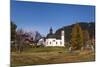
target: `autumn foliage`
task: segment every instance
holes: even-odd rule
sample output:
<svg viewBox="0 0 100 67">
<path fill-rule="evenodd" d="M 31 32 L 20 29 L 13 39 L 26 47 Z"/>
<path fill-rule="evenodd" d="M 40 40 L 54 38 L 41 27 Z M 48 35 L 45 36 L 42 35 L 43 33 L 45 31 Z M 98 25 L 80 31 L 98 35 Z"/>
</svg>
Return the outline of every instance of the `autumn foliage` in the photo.
<svg viewBox="0 0 100 67">
<path fill-rule="evenodd" d="M 83 33 L 81 28 L 79 24 L 75 24 L 73 28 L 72 27 L 71 40 L 71 44 L 72 50 L 74 50 L 81 49 L 81 48 L 83 44 Z"/>
</svg>

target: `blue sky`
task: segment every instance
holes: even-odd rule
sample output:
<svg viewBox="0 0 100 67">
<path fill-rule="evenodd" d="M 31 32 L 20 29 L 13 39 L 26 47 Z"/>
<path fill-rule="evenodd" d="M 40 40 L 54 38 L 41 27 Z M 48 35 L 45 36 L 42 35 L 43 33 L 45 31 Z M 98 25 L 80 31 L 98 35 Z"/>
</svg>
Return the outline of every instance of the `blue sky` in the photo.
<svg viewBox="0 0 100 67">
<path fill-rule="evenodd" d="M 42 34 L 45 35 L 49 32 L 49 28 L 52 27 L 54 30 L 55 31 L 59 28 L 64 27 L 62 26 L 70 25 L 77 22 L 88 22 L 95 21 L 95 7 L 93 6 L 87 6 L 77 5 L 61 4 L 54 4 L 46 3 L 32 2 L 12 1 L 11 4 L 11 19 L 17 26 L 17 28 L 22 28 L 26 30 L 38 31 Z"/>
</svg>

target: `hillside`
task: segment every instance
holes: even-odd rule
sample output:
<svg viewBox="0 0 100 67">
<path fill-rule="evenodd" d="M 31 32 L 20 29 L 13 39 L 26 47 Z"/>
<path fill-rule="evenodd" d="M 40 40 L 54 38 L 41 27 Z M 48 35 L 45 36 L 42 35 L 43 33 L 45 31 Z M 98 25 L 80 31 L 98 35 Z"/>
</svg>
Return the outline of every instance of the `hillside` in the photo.
<svg viewBox="0 0 100 67">
<path fill-rule="evenodd" d="M 95 23 L 93 22 L 88 22 L 90 23 L 84 22 L 79 22 L 78 24 L 81 26 L 82 30 L 88 30 L 89 34 L 90 34 L 90 38 L 91 38 L 95 36 Z M 74 24 L 67 26 L 62 26 L 64 27 L 57 29 L 59 30 L 56 30 L 55 34 L 57 35 L 61 35 L 61 30 L 64 29 L 65 33 L 65 41 L 68 42 L 70 41 L 71 37 L 71 33 L 72 29 L 75 24 Z"/>
</svg>

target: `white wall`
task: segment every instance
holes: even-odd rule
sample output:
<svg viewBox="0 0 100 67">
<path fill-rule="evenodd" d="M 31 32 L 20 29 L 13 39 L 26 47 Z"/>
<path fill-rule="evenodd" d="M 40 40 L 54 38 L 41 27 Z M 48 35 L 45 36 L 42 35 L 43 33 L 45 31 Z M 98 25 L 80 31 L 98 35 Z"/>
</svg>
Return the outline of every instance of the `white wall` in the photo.
<svg viewBox="0 0 100 67">
<path fill-rule="evenodd" d="M 64 46 L 63 41 L 59 39 L 51 38 L 50 39 L 46 39 L 46 43 L 45 43 L 45 46 Z M 60 43 L 60 42 L 62 42 Z M 50 43 L 51 42 L 51 43 Z M 62 43 L 62 44 L 61 43 Z"/>
<path fill-rule="evenodd" d="M 50 39 L 46 39 L 46 46 L 55 46 L 55 44 L 54 39 L 56 42 L 56 39 L 54 38 L 48 38 Z M 51 41 L 51 45 L 50 43 Z"/>
<path fill-rule="evenodd" d="M 63 46 L 65 43 L 64 44 L 65 37 L 64 39 L 65 34 L 64 36 L 64 30 L 61 31 L 61 38 Z"/>
</svg>

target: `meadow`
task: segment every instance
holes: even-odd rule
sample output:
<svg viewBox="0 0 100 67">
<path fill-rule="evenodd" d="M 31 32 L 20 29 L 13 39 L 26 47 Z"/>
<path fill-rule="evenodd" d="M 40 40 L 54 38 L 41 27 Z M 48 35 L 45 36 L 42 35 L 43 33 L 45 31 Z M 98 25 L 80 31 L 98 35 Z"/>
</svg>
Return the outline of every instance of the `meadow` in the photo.
<svg viewBox="0 0 100 67">
<path fill-rule="evenodd" d="M 71 63 L 80 62 L 84 62 L 95 61 L 95 52 L 91 51 L 92 50 L 88 50 L 80 51 L 81 50 L 74 51 L 72 52 L 68 51 L 68 49 L 64 47 L 41 47 L 37 48 L 32 48 L 25 50 L 24 51 L 20 53 L 16 52 L 11 52 L 11 65 L 12 67 L 17 66 L 23 66 L 32 65 L 36 65 L 51 64 L 66 63 Z"/>
</svg>

